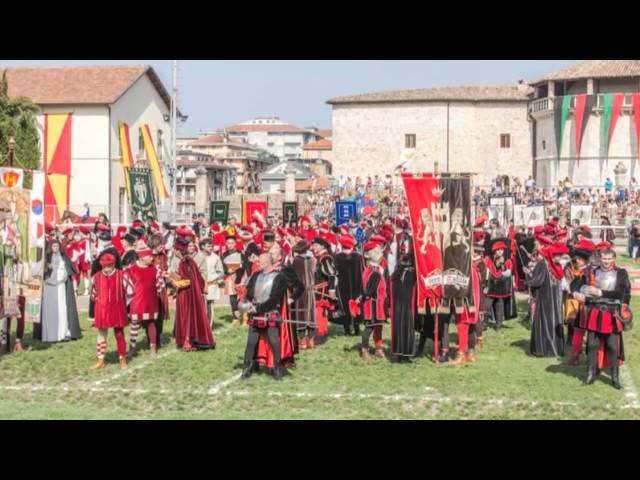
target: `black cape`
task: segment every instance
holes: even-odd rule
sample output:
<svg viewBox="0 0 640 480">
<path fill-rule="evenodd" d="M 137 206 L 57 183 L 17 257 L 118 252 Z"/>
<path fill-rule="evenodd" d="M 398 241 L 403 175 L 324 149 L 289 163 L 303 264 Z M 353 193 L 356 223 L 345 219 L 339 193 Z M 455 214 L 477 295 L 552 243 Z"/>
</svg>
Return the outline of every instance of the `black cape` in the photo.
<svg viewBox="0 0 640 480">
<path fill-rule="evenodd" d="M 546 357 L 561 357 L 564 353 L 564 336 L 563 323 L 562 292 L 560 284 L 550 272 L 546 261 L 540 260 L 526 278 L 529 286 L 537 289 L 535 308 L 533 316 L 530 347 L 530 353 L 535 356 Z"/>
<path fill-rule="evenodd" d="M 391 297 L 392 301 L 391 318 L 391 353 L 395 355 L 404 356 L 413 356 L 415 353 L 415 321 L 417 313 L 416 288 L 416 272 L 414 268 L 404 268 L 396 271 L 392 277 L 391 284 Z"/>
<path fill-rule="evenodd" d="M 354 318 L 349 311 L 349 299 L 355 299 L 361 295 L 362 291 L 362 278 L 364 267 L 364 261 L 360 254 L 354 252 L 350 254 L 340 253 L 335 256 L 335 265 L 338 276 L 338 283 L 337 294 L 342 304 L 342 309 L 345 313 L 342 321 L 344 325 L 352 327 L 363 322 L 362 312 Z"/>
</svg>

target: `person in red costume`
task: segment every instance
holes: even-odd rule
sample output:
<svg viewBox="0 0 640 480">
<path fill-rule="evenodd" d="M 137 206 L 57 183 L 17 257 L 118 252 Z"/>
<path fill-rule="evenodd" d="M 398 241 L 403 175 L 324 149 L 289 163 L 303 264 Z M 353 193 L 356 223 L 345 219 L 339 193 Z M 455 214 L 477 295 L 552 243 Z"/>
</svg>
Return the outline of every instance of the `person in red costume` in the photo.
<svg viewBox="0 0 640 480">
<path fill-rule="evenodd" d="M 169 274 L 169 280 L 175 289 L 176 301 L 176 313 L 175 338 L 177 346 L 186 352 L 216 347 L 212 330 L 209 324 L 203 293 L 205 282 L 193 258 L 188 255 L 188 246 L 191 241 L 191 237 L 178 235 L 174 244 L 174 253 L 179 262 L 177 270 Z"/>
<path fill-rule="evenodd" d="M 90 369 L 101 369 L 105 367 L 105 354 L 107 343 L 108 328 L 114 329 L 119 356 L 121 369 L 127 369 L 126 350 L 126 344 L 124 330 L 128 323 L 126 307 L 126 290 L 123 273 L 121 269 L 116 268 L 116 256 L 108 252 L 102 255 L 99 260 L 102 269 L 94 275 L 91 296 L 95 303 L 95 316 L 94 327 L 98 329 L 97 344 L 97 362 Z"/>
</svg>

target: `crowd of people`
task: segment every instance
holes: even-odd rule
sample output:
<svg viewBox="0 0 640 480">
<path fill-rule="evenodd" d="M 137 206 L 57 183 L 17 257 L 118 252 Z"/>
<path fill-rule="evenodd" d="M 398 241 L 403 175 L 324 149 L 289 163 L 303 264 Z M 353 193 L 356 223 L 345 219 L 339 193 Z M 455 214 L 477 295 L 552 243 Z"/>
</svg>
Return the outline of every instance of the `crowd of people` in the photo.
<svg viewBox="0 0 640 480">
<path fill-rule="evenodd" d="M 619 366 L 624 359 L 623 331 L 631 326 L 629 274 L 615 263 L 616 254 L 610 242 L 594 240 L 588 224 L 569 230 L 555 217 L 540 225 L 517 229 L 482 215 L 475 219 L 470 289 L 471 301 L 445 309 L 428 306 L 421 312 L 416 301 L 418 284 L 412 226 L 408 215 L 385 216 L 378 212 L 360 221 L 352 220 L 337 226 L 326 216 L 303 215 L 290 224 L 258 215 L 244 226 L 232 215 L 226 225 L 210 224 L 204 214 L 196 217 L 191 225 L 160 224 L 151 217 L 114 228 L 103 214 L 94 223 L 46 225 L 46 253 L 41 323 L 34 325 L 33 337 L 43 342 L 71 340 L 81 337 L 76 301 L 79 294 L 89 294 L 89 319 L 97 331 L 96 362 L 91 368 L 104 369 L 109 331 L 113 329 L 121 368 L 137 353 L 138 333 L 144 328 L 152 357 L 164 346 L 162 334 L 172 301 L 176 301 L 173 339 L 184 352 L 215 348 L 214 325 L 215 304 L 224 292 L 229 298 L 235 328 L 246 325 L 248 332 L 241 377 L 247 378 L 264 366 L 279 380 L 303 351 L 318 348 L 337 332 L 328 325 L 337 324 L 345 335 L 360 336 L 360 356 L 365 363 L 388 357 L 404 363 L 425 354 L 426 340 L 433 339 L 433 360 L 458 365 L 475 361 L 489 325 L 499 333 L 505 321 L 517 317 L 516 291 L 527 292 L 531 327 L 530 352 L 534 356 L 563 357 L 566 345 L 572 346 L 568 365 L 579 365 L 582 353 L 587 352 L 586 384 L 591 384 L 602 369 L 609 368 L 612 384 L 620 389 Z M 454 323 L 458 338 L 455 356 L 450 351 L 449 324 Z M 2 344 L 6 351 L 10 327 L 4 322 Z M 383 326 L 390 325 L 389 348 L 385 351 Z M 16 339 L 16 350 L 20 350 L 24 324 Z"/>
</svg>

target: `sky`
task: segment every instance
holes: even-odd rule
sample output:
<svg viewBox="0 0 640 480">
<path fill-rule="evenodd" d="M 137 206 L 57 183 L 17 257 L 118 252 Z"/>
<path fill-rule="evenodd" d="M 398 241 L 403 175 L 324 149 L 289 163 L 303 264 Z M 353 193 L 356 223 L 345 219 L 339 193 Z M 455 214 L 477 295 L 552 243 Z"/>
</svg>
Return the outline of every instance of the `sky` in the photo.
<svg viewBox="0 0 640 480">
<path fill-rule="evenodd" d="M 573 60 L 310 60 L 179 60 L 179 109 L 190 118 L 179 129 L 178 134 L 184 136 L 214 130 L 260 116 L 273 115 L 295 125 L 331 128 L 331 107 L 325 102 L 332 97 L 393 89 L 464 85 L 514 84 L 520 79 L 533 81 L 552 71 L 564 68 L 578 62 Z M 171 87 L 171 61 L 165 60 L 0 60 L 0 66 L 134 64 L 150 64 L 156 71 L 169 91 Z"/>
</svg>

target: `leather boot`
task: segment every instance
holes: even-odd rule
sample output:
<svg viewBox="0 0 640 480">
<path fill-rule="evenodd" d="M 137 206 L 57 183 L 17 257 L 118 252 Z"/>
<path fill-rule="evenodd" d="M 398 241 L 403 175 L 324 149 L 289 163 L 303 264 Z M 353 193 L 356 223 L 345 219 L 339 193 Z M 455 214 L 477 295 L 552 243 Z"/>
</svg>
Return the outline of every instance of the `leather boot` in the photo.
<svg viewBox="0 0 640 480">
<path fill-rule="evenodd" d="M 579 365 L 579 360 L 580 354 L 578 353 L 579 354 L 572 353 L 571 358 L 564 362 L 565 365 L 569 365 L 574 366 Z"/>
<path fill-rule="evenodd" d="M 245 363 L 245 365 L 241 374 L 241 378 L 244 379 L 249 378 L 252 374 L 254 370 L 254 363 L 252 362 L 247 362 L 249 363 Z"/>
<path fill-rule="evenodd" d="M 119 366 L 121 370 L 124 370 L 128 368 L 127 360 L 126 357 L 121 357 L 120 359 Z"/>
<path fill-rule="evenodd" d="M 355 324 L 354 326 L 354 330 L 353 335 L 356 336 L 360 336 L 361 334 L 360 326 L 359 324 Z"/>
<path fill-rule="evenodd" d="M 476 346 L 479 350 L 480 349 L 484 346 L 484 340 L 482 336 L 478 336 L 480 337 L 477 337 Z"/>
<path fill-rule="evenodd" d="M 466 357 L 464 352 L 458 351 L 456 356 L 454 360 L 450 363 L 456 365 L 461 365 L 467 362 Z"/>
<path fill-rule="evenodd" d="M 623 388 L 619 380 L 619 365 L 618 365 L 611 367 L 610 371 L 612 383 L 613 387 L 619 390 Z"/>
<path fill-rule="evenodd" d="M 440 364 L 441 363 L 445 363 L 449 361 L 448 354 L 448 352 L 442 351 L 441 352 L 438 360 Z"/>
<path fill-rule="evenodd" d="M 278 380 L 279 381 L 283 379 L 284 375 L 284 370 L 281 363 L 277 363 L 274 367 L 273 372 L 274 379 Z"/>
<path fill-rule="evenodd" d="M 385 358 L 384 349 L 384 347 L 382 346 L 376 346 L 375 351 L 375 356 L 378 358 Z"/>
<path fill-rule="evenodd" d="M 589 364 L 587 371 L 587 376 L 585 380 L 585 384 L 590 385 L 594 383 L 596 378 L 596 368 L 590 365 Z"/>
<path fill-rule="evenodd" d="M 361 351 L 361 355 L 363 360 L 370 363 L 371 359 L 368 348 L 362 348 Z"/>
<path fill-rule="evenodd" d="M 307 340 L 307 347 L 310 349 L 314 349 L 315 347 L 315 339 L 312 337 L 308 337 Z"/>
<path fill-rule="evenodd" d="M 90 369 L 101 369 L 105 367 L 105 363 L 104 359 L 102 359 L 98 358 L 96 363 L 92 366 L 91 365 Z"/>
</svg>

